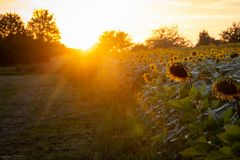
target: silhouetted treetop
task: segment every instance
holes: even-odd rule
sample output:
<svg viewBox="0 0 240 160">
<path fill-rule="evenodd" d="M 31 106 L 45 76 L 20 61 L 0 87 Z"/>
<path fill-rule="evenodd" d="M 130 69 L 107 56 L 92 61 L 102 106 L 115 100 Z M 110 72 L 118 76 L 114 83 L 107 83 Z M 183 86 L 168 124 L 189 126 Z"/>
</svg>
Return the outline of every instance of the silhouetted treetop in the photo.
<svg viewBox="0 0 240 160">
<path fill-rule="evenodd" d="M 13 36 L 18 34 L 22 34 L 25 33 L 24 23 L 23 22 L 21 18 L 18 14 L 14 13 L 7 13 L 3 14 L 0 14 L 0 38 L 5 38 L 9 36 Z"/>
<path fill-rule="evenodd" d="M 145 45 L 141 43 L 135 43 L 137 44 L 133 44 L 131 47 L 131 51 L 143 51 L 148 50 L 148 47 Z"/>
<path fill-rule="evenodd" d="M 215 38 L 212 38 L 206 30 L 204 30 L 199 33 L 199 38 L 197 43 L 196 46 L 210 45 L 213 44 L 217 45 L 220 44 L 220 40 L 215 40 Z"/>
<path fill-rule="evenodd" d="M 48 42 L 59 42 L 60 38 L 60 32 L 56 24 L 53 14 L 50 14 L 48 10 L 35 10 L 31 19 L 28 23 L 27 28 L 29 36 L 30 35 L 35 39 L 39 39 Z"/>
<path fill-rule="evenodd" d="M 221 34 L 222 41 L 229 43 L 235 43 L 240 42 L 240 22 L 234 22 L 228 29 L 224 30 Z"/>
<path fill-rule="evenodd" d="M 178 33 L 178 27 L 176 26 L 164 26 L 157 29 L 153 30 L 152 35 L 146 40 L 146 44 L 150 49 L 163 48 L 180 47 L 188 47 L 190 44 L 190 42 L 183 37 Z"/>
<path fill-rule="evenodd" d="M 130 37 L 127 33 L 121 31 L 117 31 L 111 30 L 113 31 L 106 31 L 101 35 L 99 39 L 98 48 L 102 49 L 103 50 L 107 50 L 113 52 L 122 52 L 122 51 L 127 49 L 132 45 L 132 41 Z"/>
</svg>

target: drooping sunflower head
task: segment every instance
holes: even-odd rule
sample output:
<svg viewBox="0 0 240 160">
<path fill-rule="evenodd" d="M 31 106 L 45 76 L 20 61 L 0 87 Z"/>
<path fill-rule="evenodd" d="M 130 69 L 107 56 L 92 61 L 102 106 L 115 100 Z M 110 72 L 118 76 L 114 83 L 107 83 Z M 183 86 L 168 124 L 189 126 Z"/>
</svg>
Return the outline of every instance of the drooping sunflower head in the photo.
<svg viewBox="0 0 240 160">
<path fill-rule="evenodd" d="M 237 53 L 233 53 L 229 56 L 233 59 L 239 56 L 239 54 Z"/>
<path fill-rule="evenodd" d="M 212 86 L 212 91 L 214 95 L 218 98 L 222 100 L 231 100 L 236 99 L 240 97 L 240 90 L 239 83 L 231 78 L 223 78 L 223 79 L 216 81 Z"/>
<path fill-rule="evenodd" d="M 179 81 L 185 81 L 190 79 L 190 73 L 187 67 L 181 63 L 172 63 L 174 64 L 170 64 L 167 69 L 166 73 L 168 77 L 172 80 Z"/>
</svg>

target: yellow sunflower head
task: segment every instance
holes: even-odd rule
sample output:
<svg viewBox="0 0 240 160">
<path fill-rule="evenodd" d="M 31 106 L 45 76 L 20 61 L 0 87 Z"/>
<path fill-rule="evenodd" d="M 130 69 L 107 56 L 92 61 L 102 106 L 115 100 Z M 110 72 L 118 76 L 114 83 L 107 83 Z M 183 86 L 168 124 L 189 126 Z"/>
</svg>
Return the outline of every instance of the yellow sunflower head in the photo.
<svg viewBox="0 0 240 160">
<path fill-rule="evenodd" d="M 190 63 L 193 59 L 193 57 L 189 56 L 188 59 L 188 60 Z"/>
<path fill-rule="evenodd" d="M 174 64 L 170 64 L 167 69 L 166 73 L 168 77 L 172 80 L 179 81 L 185 81 L 190 79 L 190 73 L 187 67 L 181 63 L 172 63 Z"/>
<path fill-rule="evenodd" d="M 197 56 L 198 54 L 198 52 L 197 51 L 193 51 L 192 54 L 192 56 Z"/>
<path fill-rule="evenodd" d="M 212 86 L 212 91 L 214 95 L 218 98 L 222 100 L 231 100 L 236 99 L 240 97 L 240 90 L 239 83 L 236 81 L 230 78 L 223 78 L 223 79 L 216 81 Z"/>
<path fill-rule="evenodd" d="M 138 92 L 136 96 L 136 98 L 137 102 L 141 102 L 141 101 L 143 98 L 143 94 L 140 92 Z"/>
<path fill-rule="evenodd" d="M 188 57 L 185 57 L 184 60 L 184 62 L 187 62 L 188 61 Z"/>
<path fill-rule="evenodd" d="M 156 79 L 149 73 L 144 73 L 143 76 L 145 82 L 149 84 L 154 82 Z"/>
<path fill-rule="evenodd" d="M 150 70 L 153 72 L 157 72 L 158 70 L 156 65 L 152 63 L 151 65 L 150 63 Z"/>
<path fill-rule="evenodd" d="M 179 59 L 177 58 L 179 57 L 175 56 L 173 57 L 174 61 L 177 61 Z"/>
</svg>

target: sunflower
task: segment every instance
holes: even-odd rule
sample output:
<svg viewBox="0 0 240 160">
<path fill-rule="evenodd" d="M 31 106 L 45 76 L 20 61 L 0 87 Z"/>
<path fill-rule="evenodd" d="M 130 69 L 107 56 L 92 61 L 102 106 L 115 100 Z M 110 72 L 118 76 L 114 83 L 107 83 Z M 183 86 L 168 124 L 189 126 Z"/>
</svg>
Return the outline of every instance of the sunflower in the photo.
<svg viewBox="0 0 240 160">
<path fill-rule="evenodd" d="M 169 61 L 172 62 L 175 60 L 172 58 L 170 58 Z"/>
<path fill-rule="evenodd" d="M 192 54 L 192 56 L 197 56 L 198 53 L 195 51 L 193 51 Z"/>
<path fill-rule="evenodd" d="M 160 59 L 160 64 L 163 64 L 164 63 L 163 59 Z"/>
<path fill-rule="evenodd" d="M 236 99 L 240 97 L 240 90 L 239 83 L 231 78 L 223 78 L 223 79 L 216 81 L 212 86 L 212 91 L 214 95 L 218 98 L 222 100 L 231 100 Z"/>
<path fill-rule="evenodd" d="M 239 56 L 239 54 L 237 53 L 233 53 L 229 56 L 233 59 Z"/>
<path fill-rule="evenodd" d="M 138 92 L 136 96 L 137 102 L 141 102 L 141 101 L 143 98 L 143 94 L 140 92 Z"/>
<path fill-rule="evenodd" d="M 189 58 L 188 56 L 188 60 L 190 63 L 193 59 L 194 58 L 190 56 Z"/>
<path fill-rule="evenodd" d="M 185 81 L 190 79 L 190 74 L 187 67 L 181 63 L 172 63 L 174 64 L 170 64 L 167 69 L 166 73 L 168 77 L 172 80 L 179 81 Z"/>
<path fill-rule="evenodd" d="M 150 70 L 153 72 L 158 72 L 157 66 L 154 64 L 150 64 Z"/>
<path fill-rule="evenodd" d="M 149 84 L 154 82 L 155 80 L 156 79 L 152 77 L 151 74 L 147 73 L 145 73 L 144 72 L 143 77 L 146 83 L 150 83 Z"/>
</svg>

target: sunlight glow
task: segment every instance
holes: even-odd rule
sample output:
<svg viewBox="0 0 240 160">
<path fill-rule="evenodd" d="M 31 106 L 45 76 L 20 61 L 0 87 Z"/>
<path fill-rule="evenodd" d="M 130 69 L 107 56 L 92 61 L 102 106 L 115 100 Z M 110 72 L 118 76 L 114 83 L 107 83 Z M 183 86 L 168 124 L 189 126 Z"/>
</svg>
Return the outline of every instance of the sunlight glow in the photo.
<svg viewBox="0 0 240 160">
<path fill-rule="evenodd" d="M 19 13 L 23 18 L 26 23 L 29 20 L 34 9 L 49 9 L 51 13 L 54 13 L 59 28 L 61 32 L 62 42 L 68 46 L 76 48 L 87 49 L 92 46 L 97 42 L 98 38 L 104 31 L 113 29 L 120 30 L 127 32 L 130 34 L 135 42 L 141 42 L 149 36 L 152 30 L 162 25 L 177 24 L 181 33 L 195 43 L 198 36 L 198 32 L 207 28 L 212 36 L 218 36 L 220 31 L 224 29 L 234 21 L 239 20 L 240 16 L 239 14 L 240 4 L 234 0 L 220 0 L 222 1 L 211 0 L 130 0 L 66 0 L 0 0 L 0 13 L 9 12 L 9 11 Z"/>
</svg>

